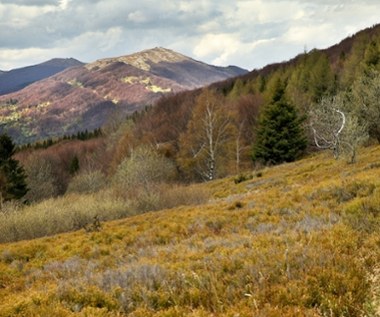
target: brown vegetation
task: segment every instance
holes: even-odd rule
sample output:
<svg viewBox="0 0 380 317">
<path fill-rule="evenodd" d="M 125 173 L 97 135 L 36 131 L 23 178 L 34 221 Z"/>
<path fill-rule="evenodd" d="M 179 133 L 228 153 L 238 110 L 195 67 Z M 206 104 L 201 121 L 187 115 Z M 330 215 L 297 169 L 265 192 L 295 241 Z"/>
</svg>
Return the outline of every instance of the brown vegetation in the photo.
<svg viewBox="0 0 380 317">
<path fill-rule="evenodd" d="M 378 155 L 380 147 L 370 147 L 361 152 L 359 163 L 350 165 L 322 154 L 300 161 L 262 170 L 260 176 L 253 175 L 235 184 L 234 179 L 228 178 L 192 187 L 200 193 L 208 188 L 213 198 L 208 203 L 198 206 L 181 207 L 132 217 L 116 222 L 104 223 L 112 213 L 122 212 L 124 203 L 104 194 L 75 196 L 69 196 L 8 213 L 19 233 L 23 235 L 46 228 L 46 224 L 63 224 L 76 219 L 78 225 L 93 229 L 36 240 L 0 245 L 0 316 L 40 316 L 44 315 L 67 316 L 234 316 L 364 316 L 375 315 L 378 308 L 377 277 L 379 259 L 379 212 L 380 192 Z M 23 220 L 29 226 L 22 227 Z M 7 231 L 10 237 L 15 231 Z M 185 189 L 178 187 L 179 194 Z"/>
</svg>

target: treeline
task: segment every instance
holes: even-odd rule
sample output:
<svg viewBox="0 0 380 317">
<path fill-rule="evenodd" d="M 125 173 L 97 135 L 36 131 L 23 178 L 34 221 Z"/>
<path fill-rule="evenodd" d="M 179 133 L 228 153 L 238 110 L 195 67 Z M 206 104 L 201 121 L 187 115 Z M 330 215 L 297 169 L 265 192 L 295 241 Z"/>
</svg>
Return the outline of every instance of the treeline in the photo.
<svg viewBox="0 0 380 317">
<path fill-rule="evenodd" d="M 25 167 L 28 178 L 30 200 L 38 200 L 62 194 L 69 190 L 82 192 L 98 190 L 105 184 L 116 186 L 123 195 L 127 191 L 136 193 L 137 188 L 141 188 L 141 192 L 152 190 L 152 184 L 162 181 L 188 182 L 210 180 L 230 174 L 236 174 L 258 165 L 288 162 L 300 158 L 306 151 L 315 149 L 315 136 L 311 127 L 318 128 L 318 135 L 323 136 L 325 132 L 339 130 L 342 123 L 342 114 L 334 111 L 327 116 L 312 112 L 316 109 L 337 109 L 344 114 L 345 131 L 328 145 L 337 153 L 343 153 L 345 144 L 354 154 L 349 155 L 354 159 L 358 145 L 380 140 L 379 126 L 380 112 L 378 97 L 380 90 L 380 26 L 362 32 L 327 50 L 306 52 L 288 62 L 268 66 L 261 70 L 202 89 L 164 97 L 154 106 L 126 119 L 116 118 L 102 128 L 101 137 L 82 142 L 74 141 L 43 146 L 39 149 L 29 149 L 19 152 L 17 156 Z M 312 122 L 316 118 L 326 118 L 319 120 L 319 126 Z M 160 166 L 160 173 L 156 173 L 154 166 Z M 335 144 L 343 146 L 337 150 Z M 134 174 L 133 180 L 126 182 Z M 81 135 L 74 137 L 80 140 Z"/>
<path fill-rule="evenodd" d="M 32 143 L 28 143 L 23 145 L 19 145 L 16 150 L 17 151 L 21 151 L 29 149 L 45 149 L 63 141 L 70 140 L 79 140 L 83 141 L 95 138 L 102 136 L 102 132 L 101 128 L 99 128 L 92 131 L 88 131 L 87 129 L 84 131 L 80 131 L 74 134 L 70 135 L 64 135 L 63 137 L 55 138 L 49 138 L 45 140 Z"/>
</svg>

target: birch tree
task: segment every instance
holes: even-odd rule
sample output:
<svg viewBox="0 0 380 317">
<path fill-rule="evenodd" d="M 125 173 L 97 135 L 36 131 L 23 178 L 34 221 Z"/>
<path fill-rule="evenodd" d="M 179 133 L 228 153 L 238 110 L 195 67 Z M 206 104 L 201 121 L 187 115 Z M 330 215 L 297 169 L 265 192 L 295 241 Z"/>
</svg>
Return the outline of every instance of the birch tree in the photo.
<svg viewBox="0 0 380 317">
<path fill-rule="evenodd" d="M 233 144 L 235 129 L 228 112 L 224 104 L 216 94 L 216 93 L 210 90 L 204 90 L 197 100 L 192 116 L 185 133 L 180 136 L 180 153 L 179 162 L 183 170 L 188 174 L 194 172 L 204 180 L 209 181 L 215 179 L 220 173 L 223 162 L 225 163 L 231 153 L 230 148 Z"/>
</svg>

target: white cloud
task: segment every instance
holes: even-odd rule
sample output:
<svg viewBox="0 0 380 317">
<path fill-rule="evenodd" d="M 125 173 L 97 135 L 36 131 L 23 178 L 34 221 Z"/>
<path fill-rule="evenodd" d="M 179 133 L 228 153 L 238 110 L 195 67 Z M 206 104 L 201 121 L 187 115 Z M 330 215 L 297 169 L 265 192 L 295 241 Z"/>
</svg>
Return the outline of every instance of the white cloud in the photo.
<svg viewBox="0 0 380 317">
<path fill-rule="evenodd" d="M 147 18 L 144 14 L 144 13 L 138 10 L 139 11 L 135 11 L 128 14 L 128 20 L 129 20 L 136 23 L 142 23 L 147 22 L 148 19 Z"/>
<path fill-rule="evenodd" d="M 6 49 L 0 50 L 0 60 L 3 61 L 1 66 L 3 70 L 5 70 L 18 67 L 14 65 L 30 65 L 40 63 L 49 59 L 51 53 L 59 53 L 61 49 L 53 50 L 49 50 L 38 48 L 29 48 L 21 50 L 15 49 Z M 58 57 L 60 56 L 56 55 Z"/>
<path fill-rule="evenodd" d="M 194 48 L 194 52 L 195 56 L 202 58 L 213 55 L 218 54 L 230 54 L 235 52 L 238 48 L 239 43 L 236 35 L 230 34 L 206 34 L 200 41 L 198 45 Z"/>
<path fill-rule="evenodd" d="M 162 0 L 159 5 L 154 0 L 127 1 L 109 0 L 0 0 L 0 69 L 8 69 L 34 63 L 38 57 L 46 59 L 56 57 L 74 57 L 86 61 L 90 61 L 100 58 L 121 55 L 156 46 L 168 47 L 206 62 L 223 65 L 234 64 L 250 69 L 290 58 L 302 51 L 305 45 L 309 48 L 330 46 L 364 28 L 380 22 L 378 0 L 364 0 L 359 2 L 350 0 L 216 0 Z"/>
<path fill-rule="evenodd" d="M 335 38 L 334 26 L 330 24 L 321 24 L 317 25 L 295 25 L 290 27 L 284 35 L 282 39 L 286 42 L 297 44 L 305 44 L 309 43 L 316 47 L 317 46 L 323 45 L 326 41 L 330 42 L 330 40 Z"/>
<path fill-rule="evenodd" d="M 304 15 L 302 8 L 297 2 L 293 1 L 285 1 L 263 0 L 255 0 L 253 1 L 243 1 L 238 3 L 238 12 L 239 17 L 249 21 L 254 21 L 259 24 L 271 23 L 275 22 L 278 23 L 289 20 L 290 15 L 292 20 L 298 19 Z"/>
<path fill-rule="evenodd" d="M 66 10 L 68 8 L 69 4 L 72 1 L 70 0 L 59 0 L 59 8 L 62 10 Z"/>
</svg>

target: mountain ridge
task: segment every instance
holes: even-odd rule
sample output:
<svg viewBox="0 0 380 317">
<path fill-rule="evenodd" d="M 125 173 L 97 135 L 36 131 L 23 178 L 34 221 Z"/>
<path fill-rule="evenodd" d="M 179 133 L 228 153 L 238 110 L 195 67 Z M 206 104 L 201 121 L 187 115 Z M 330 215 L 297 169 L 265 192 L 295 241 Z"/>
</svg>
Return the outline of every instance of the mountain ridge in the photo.
<svg viewBox="0 0 380 317">
<path fill-rule="evenodd" d="M 160 48 L 154 48 L 137 53 L 113 58 L 102 59 L 91 63 L 78 65 L 71 67 L 42 80 L 35 82 L 21 90 L 0 97 L 0 118 L 3 124 L 2 130 L 8 132 L 17 143 L 33 142 L 37 140 L 77 133 L 80 131 L 97 129 L 104 124 L 113 112 L 117 111 L 123 116 L 153 104 L 163 95 L 202 87 L 215 82 L 247 73 L 247 71 L 237 67 L 217 67 L 200 62 L 168 49 Z"/>
<path fill-rule="evenodd" d="M 225 77 L 224 73 L 227 71 L 237 76 L 248 72 L 249 71 L 236 66 L 231 66 L 223 67 L 210 65 L 186 56 L 173 50 L 161 47 L 155 47 L 155 48 L 143 50 L 143 51 L 127 55 L 111 58 L 100 59 L 94 62 L 86 64 L 85 67 L 90 70 L 100 70 L 116 62 L 120 62 L 134 67 L 143 71 L 149 71 L 158 76 L 162 76 L 169 79 L 178 78 L 170 70 L 170 64 L 176 63 L 181 65 L 181 70 L 191 77 L 192 81 L 188 80 L 182 80 L 181 83 L 192 88 L 199 88 L 205 85 L 203 81 L 190 75 L 195 73 L 202 67 L 216 72 L 215 76 L 205 82 L 208 84 L 217 81 L 221 78 Z"/>
<path fill-rule="evenodd" d="M 76 66 L 83 65 L 83 63 L 73 58 L 55 58 L 39 64 L 14 69 L 7 71 L 0 71 L 0 95 L 3 95 L 18 91 L 24 88 L 33 83 L 51 76 L 64 70 L 68 68 Z"/>
</svg>

